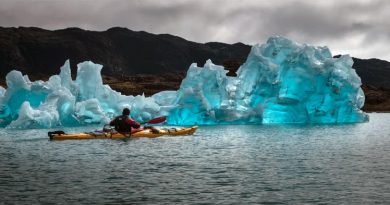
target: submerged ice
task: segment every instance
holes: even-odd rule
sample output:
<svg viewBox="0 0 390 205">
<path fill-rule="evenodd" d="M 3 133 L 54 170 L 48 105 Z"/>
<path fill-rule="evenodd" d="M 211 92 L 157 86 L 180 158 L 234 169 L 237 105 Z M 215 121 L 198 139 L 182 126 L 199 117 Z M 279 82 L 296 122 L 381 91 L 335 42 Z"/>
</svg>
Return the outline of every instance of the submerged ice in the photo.
<svg viewBox="0 0 390 205">
<path fill-rule="evenodd" d="M 132 117 L 139 121 L 146 121 L 161 115 L 167 115 L 167 124 L 178 125 L 213 124 L 324 123 L 346 123 L 363 122 L 368 120 L 368 116 L 360 110 L 364 103 L 364 94 L 361 88 L 361 80 L 352 67 L 353 62 L 350 56 L 344 55 L 338 58 L 333 58 L 328 48 L 324 47 L 317 47 L 297 43 L 282 37 L 271 37 L 265 44 L 253 46 L 247 60 L 239 69 L 236 77 L 226 76 L 226 71 L 222 66 L 214 65 L 209 59 L 203 68 L 192 63 L 178 91 L 163 91 L 150 97 L 140 96 L 126 96 L 111 89 L 108 85 L 104 85 L 100 73 L 103 66 L 89 62 L 85 62 L 78 64 L 76 80 L 72 81 L 69 60 L 61 68 L 60 74 L 50 77 L 48 81 L 39 81 L 31 82 L 28 77 L 17 71 L 11 71 L 6 77 L 7 89 L 0 87 L 0 126 L 16 128 L 44 128 L 60 126 L 72 126 L 95 123 L 106 123 L 114 116 L 120 114 L 124 107 L 130 108 Z"/>
</svg>

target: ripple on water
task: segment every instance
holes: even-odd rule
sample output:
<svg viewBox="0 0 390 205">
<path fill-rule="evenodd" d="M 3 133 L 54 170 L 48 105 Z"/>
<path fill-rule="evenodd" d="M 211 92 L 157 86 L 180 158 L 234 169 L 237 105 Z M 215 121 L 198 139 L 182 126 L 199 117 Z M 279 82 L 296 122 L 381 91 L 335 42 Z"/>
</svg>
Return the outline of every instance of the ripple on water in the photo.
<svg viewBox="0 0 390 205">
<path fill-rule="evenodd" d="M 83 204 L 100 203 L 104 204 L 151 203 L 213 203 L 298 204 L 302 203 L 351 204 L 385 204 L 390 201 L 390 125 L 390 114 L 370 114 L 370 122 L 361 124 L 312 126 L 273 125 L 265 126 L 211 126 L 201 127 L 195 135 L 174 138 L 164 137 L 154 139 L 118 140 L 99 140 L 50 142 L 47 138 L 47 130 L 0 130 L 0 195 L 3 203 L 70 203 Z M 93 130 L 97 127 L 66 128 L 67 133 Z"/>
</svg>

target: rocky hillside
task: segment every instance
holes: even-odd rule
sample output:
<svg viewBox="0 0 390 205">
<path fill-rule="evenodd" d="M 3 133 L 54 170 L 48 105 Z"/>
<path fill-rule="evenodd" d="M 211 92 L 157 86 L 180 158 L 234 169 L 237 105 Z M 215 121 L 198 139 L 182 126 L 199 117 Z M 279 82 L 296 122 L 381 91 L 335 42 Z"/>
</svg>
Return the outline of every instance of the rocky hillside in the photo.
<svg viewBox="0 0 390 205">
<path fill-rule="evenodd" d="M 210 43 L 202 44 L 193 42 L 174 36 L 167 34 L 156 35 L 145 32 L 137 32 L 129 30 L 125 28 L 112 28 L 106 31 L 101 32 L 84 30 L 76 28 L 70 28 L 62 30 L 51 31 L 38 28 L 0 28 L 0 75 L 2 77 L 12 69 L 17 69 L 27 74 L 36 74 L 51 75 L 57 73 L 60 66 L 64 63 L 66 59 L 71 59 L 72 72 L 76 69 L 76 64 L 86 60 L 91 60 L 104 66 L 103 73 L 112 76 L 140 74 L 162 74 L 186 71 L 191 63 L 196 62 L 203 65 L 206 60 L 210 59 L 217 64 L 223 64 L 231 61 L 244 62 L 250 50 L 250 46 L 238 43 L 232 45 L 221 43 Z"/>
<path fill-rule="evenodd" d="M 353 58 L 354 63 L 353 67 L 356 69 L 357 73 L 361 78 L 363 84 L 373 86 L 377 88 L 383 88 L 389 90 L 390 90 L 390 62 L 378 59 L 363 59 Z"/>
<path fill-rule="evenodd" d="M 140 94 L 144 92 L 149 95 L 162 90 L 177 89 L 186 71 L 191 63 L 196 62 L 201 66 L 208 58 L 217 64 L 223 65 L 230 70 L 229 75 L 235 75 L 234 71 L 245 61 L 251 46 L 240 43 L 230 44 L 213 42 L 204 44 L 188 41 L 182 38 L 167 34 L 157 35 L 141 31 L 137 32 L 124 28 L 112 28 L 103 32 L 83 30 L 78 28 L 71 28 L 53 31 L 36 28 L 21 27 L 17 28 L 0 28 L 0 84 L 4 85 L 4 77 L 10 70 L 15 69 L 29 75 L 31 79 L 45 79 L 51 75 L 59 73 L 59 69 L 66 59 L 71 59 L 72 74 L 75 74 L 77 63 L 88 60 L 104 65 L 103 71 L 104 81 L 109 84 L 115 89 L 127 94 Z M 377 59 L 363 59 L 353 58 L 354 62 L 353 66 L 362 80 L 367 100 L 365 110 L 390 111 L 390 62 Z"/>
</svg>

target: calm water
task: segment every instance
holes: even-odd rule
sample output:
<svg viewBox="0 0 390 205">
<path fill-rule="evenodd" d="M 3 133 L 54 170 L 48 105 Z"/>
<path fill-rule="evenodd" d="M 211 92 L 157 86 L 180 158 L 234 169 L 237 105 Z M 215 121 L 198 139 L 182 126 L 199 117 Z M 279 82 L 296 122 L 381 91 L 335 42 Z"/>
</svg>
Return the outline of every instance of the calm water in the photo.
<svg viewBox="0 0 390 205">
<path fill-rule="evenodd" d="M 0 130 L 0 203 L 14 203 L 27 204 L 36 203 L 89 204 L 158 203 L 162 204 L 183 203 L 188 204 L 209 203 L 213 204 L 218 203 L 296 204 L 300 203 L 355 204 L 390 204 L 390 114 L 370 114 L 370 122 L 352 125 L 298 126 L 219 126 L 201 127 L 194 136 L 174 137 L 163 137 L 154 139 L 73 141 L 51 142 L 47 140 L 47 130 Z M 96 129 L 93 127 L 65 129 L 69 132 Z"/>
</svg>

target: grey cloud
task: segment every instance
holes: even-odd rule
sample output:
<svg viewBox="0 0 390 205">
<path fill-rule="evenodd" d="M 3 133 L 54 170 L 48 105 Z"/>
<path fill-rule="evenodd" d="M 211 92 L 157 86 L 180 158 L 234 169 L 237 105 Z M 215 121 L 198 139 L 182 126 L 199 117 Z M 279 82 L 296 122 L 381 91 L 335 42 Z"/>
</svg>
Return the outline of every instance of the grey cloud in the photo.
<svg viewBox="0 0 390 205">
<path fill-rule="evenodd" d="M 317 45 L 328 45 L 333 51 L 350 53 L 354 56 L 365 58 L 375 57 L 390 60 L 390 53 L 386 52 L 390 39 L 390 2 L 386 0 L 350 0 L 340 1 L 334 0 L 322 1 L 300 0 L 279 0 L 267 1 L 245 0 L 217 0 L 213 1 L 201 0 L 173 0 L 169 1 L 147 0 L 128 1 L 124 0 L 104 0 L 98 1 L 86 0 L 82 1 L 70 0 L 66 1 L 56 0 L 0 0 L 0 26 L 35 26 L 50 29 L 58 29 L 66 27 L 80 27 L 93 30 L 105 30 L 114 26 L 128 27 L 133 30 L 143 30 L 154 33 L 168 33 L 180 36 L 189 40 L 200 42 L 218 41 L 230 43 L 241 42 L 250 44 L 263 43 L 271 35 L 282 35 L 301 42 L 305 42 Z"/>
</svg>

